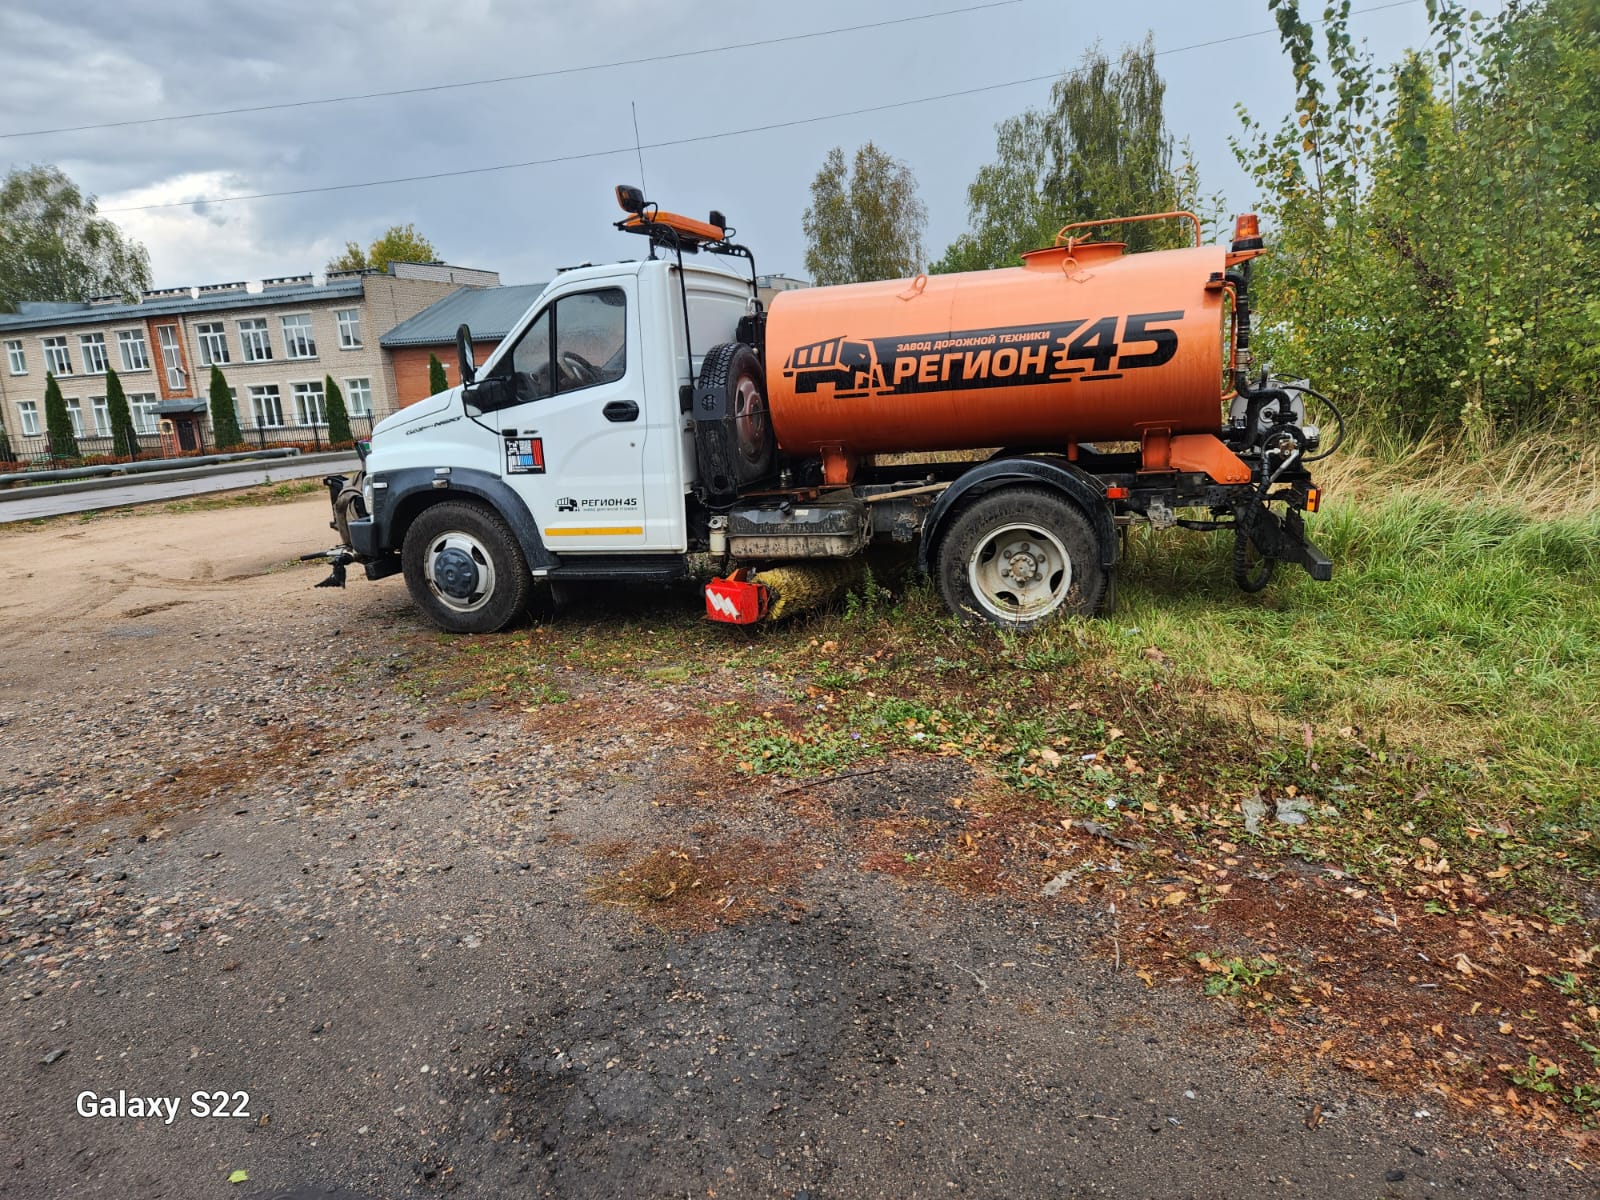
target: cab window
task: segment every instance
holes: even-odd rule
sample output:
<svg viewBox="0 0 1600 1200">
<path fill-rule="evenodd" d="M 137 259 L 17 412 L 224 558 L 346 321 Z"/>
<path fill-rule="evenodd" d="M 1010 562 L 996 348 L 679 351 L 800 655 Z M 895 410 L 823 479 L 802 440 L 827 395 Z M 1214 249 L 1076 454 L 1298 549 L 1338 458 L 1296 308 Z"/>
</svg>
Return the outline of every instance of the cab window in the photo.
<svg viewBox="0 0 1600 1200">
<path fill-rule="evenodd" d="M 519 402 L 533 401 L 622 379 L 626 369 L 626 301 L 623 289 L 611 288 L 563 296 L 543 311 L 513 350 L 512 363 Z"/>
</svg>

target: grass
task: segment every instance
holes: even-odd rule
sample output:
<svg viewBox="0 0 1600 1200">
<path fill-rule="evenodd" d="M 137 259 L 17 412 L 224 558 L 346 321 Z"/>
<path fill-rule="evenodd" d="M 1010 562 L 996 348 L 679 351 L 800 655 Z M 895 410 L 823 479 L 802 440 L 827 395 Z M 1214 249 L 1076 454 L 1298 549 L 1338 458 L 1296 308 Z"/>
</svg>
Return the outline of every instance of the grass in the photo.
<svg viewBox="0 0 1600 1200">
<path fill-rule="evenodd" d="M 1263 600 L 1241 597 L 1227 580 L 1226 547 L 1197 537 L 1134 538 L 1125 572 L 1124 604 L 1101 632 L 1118 658 L 1146 679 L 1162 678 L 1246 712 L 1324 727 L 1361 729 L 1446 754 L 1485 762 L 1506 788 L 1559 802 L 1592 787 L 1600 759 L 1600 513 L 1542 519 L 1506 505 L 1402 493 L 1372 505 L 1332 504 L 1316 523 L 1315 537 L 1336 563 L 1334 581 L 1318 585 L 1299 572 L 1284 571 Z"/>
</svg>

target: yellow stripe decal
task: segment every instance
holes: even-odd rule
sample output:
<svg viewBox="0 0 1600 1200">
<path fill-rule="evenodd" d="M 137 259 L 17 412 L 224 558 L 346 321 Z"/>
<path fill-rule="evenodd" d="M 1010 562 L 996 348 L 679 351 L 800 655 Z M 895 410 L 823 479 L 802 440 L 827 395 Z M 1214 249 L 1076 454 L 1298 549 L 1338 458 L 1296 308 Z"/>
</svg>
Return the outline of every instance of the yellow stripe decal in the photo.
<svg viewBox="0 0 1600 1200">
<path fill-rule="evenodd" d="M 619 527 L 548 528 L 544 531 L 546 536 L 556 537 L 573 536 L 638 536 L 643 534 L 642 527 L 635 526 Z"/>
</svg>

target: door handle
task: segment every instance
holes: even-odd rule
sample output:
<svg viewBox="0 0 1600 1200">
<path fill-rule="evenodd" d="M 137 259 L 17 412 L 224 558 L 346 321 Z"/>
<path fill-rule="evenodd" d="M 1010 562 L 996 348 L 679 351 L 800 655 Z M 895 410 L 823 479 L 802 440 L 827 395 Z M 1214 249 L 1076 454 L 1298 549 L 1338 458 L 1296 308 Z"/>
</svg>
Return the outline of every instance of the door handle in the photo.
<svg viewBox="0 0 1600 1200">
<path fill-rule="evenodd" d="M 606 419 L 613 422 L 631 422 L 638 418 L 640 410 L 636 402 L 629 400 L 617 400 L 606 404 L 602 411 Z"/>
</svg>

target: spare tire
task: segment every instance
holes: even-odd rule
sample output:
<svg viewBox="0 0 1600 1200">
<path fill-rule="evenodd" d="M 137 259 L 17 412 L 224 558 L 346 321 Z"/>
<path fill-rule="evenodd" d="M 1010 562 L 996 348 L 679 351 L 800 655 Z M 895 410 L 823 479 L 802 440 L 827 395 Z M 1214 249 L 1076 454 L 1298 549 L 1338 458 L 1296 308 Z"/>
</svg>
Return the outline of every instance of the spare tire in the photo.
<svg viewBox="0 0 1600 1200">
<path fill-rule="evenodd" d="M 752 347 L 740 343 L 721 343 L 705 355 L 694 394 L 695 442 L 700 481 L 708 506 L 731 505 L 742 488 L 767 476 L 773 467 L 775 440 L 768 408 L 762 363 Z"/>
</svg>

